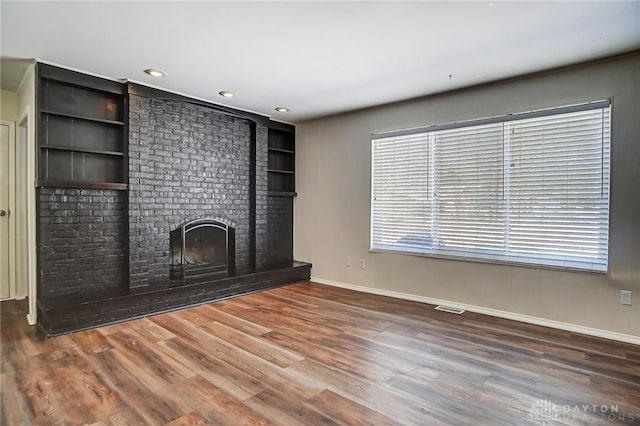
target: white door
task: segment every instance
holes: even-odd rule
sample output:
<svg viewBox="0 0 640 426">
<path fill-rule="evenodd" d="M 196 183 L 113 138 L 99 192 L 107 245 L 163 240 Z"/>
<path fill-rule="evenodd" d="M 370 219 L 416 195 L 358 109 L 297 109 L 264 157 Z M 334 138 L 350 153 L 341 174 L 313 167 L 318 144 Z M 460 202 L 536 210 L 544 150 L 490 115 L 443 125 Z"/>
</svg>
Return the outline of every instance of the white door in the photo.
<svg viewBox="0 0 640 426">
<path fill-rule="evenodd" d="M 0 126 L 1 135 L 0 150 L 0 299 L 6 299 L 11 297 L 9 277 L 9 179 L 9 168 L 10 138 L 11 134 L 9 125 L 3 122 Z"/>
</svg>

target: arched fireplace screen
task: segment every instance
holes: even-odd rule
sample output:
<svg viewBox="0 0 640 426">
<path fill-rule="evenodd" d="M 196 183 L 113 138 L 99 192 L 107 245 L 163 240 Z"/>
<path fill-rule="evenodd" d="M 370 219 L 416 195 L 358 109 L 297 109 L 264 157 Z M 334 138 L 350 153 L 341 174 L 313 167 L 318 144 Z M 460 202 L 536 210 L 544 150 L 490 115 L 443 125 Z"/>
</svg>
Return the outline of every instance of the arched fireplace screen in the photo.
<svg viewBox="0 0 640 426">
<path fill-rule="evenodd" d="M 235 232 L 233 228 L 223 223 L 213 220 L 206 219 L 191 221 L 170 232 L 171 262 L 171 277 L 178 278 L 216 273 L 231 272 L 235 269 Z"/>
</svg>

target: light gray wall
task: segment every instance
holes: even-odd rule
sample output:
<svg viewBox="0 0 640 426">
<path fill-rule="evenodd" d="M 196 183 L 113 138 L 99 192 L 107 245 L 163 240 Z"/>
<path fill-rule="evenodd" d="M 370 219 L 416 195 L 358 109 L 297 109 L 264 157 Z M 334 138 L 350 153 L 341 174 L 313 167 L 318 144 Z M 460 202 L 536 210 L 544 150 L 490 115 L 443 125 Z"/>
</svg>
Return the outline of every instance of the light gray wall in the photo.
<svg viewBox="0 0 640 426">
<path fill-rule="evenodd" d="M 613 60 L 475 88 L 300 123 L 297 128 L 296 174 L 298 196 L 295 201 L 294 247 L 296 260 L 313 262 L 312 276 L 333 281 L 435 298 L 636 336 L 640 333 L 640 53 Z M 479 118 L 597 100 L 611 98 L 613 103 L 609 275 L 569 272 L 369 252 L 370 200 L 370 133 Z M 633 290 L 633 306 L 624 306 L 619 304 L 619 289 Z M 357 266 L 359 258 L 366 259 L 364 271 Z M 346 256 L 354 259 L 351 267 L 344 266 Z"/>
</svg>

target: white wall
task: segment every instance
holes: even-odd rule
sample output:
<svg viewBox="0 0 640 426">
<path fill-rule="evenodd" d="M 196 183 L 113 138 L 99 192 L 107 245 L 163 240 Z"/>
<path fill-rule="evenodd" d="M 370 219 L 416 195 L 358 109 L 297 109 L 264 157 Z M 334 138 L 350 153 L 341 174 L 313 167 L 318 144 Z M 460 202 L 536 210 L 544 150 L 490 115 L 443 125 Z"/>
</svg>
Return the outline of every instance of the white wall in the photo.
<svg viewBox="0 0 640 426">
<path fill-rule="evenodd" d="M 30 107 L 35 108 L 35 64 L 33 64 L 28 67 L 26 72 L 18 88 L 17 94 L 18 108 L 17 112 L 19 116 L 22 115 L 26 108 L 30 106 Z"/>
<path fill-rule="evenodd" d="M 0 93 L 0 119 L 8 121 L 17 121 L 18 115 L 18 102 L 17 93 L 3 90 Z"/>
<path fill-rule="evenodd" d="M 312 276 L 326 280 L 440 299 L 634 336 L 640 335 L 640 54 L 515 80 L 348 113 L 301 123 L 297 126 L 295 223 L 294 230 L 295 259 L 313 263 Z M 473 119 L 595 100 L 613 98 L 612 136 L 612 177 L 610 223 L 610 275 L 579 273 L 369 252 L 370 200 L 370 133 Z M 619 305 L 619 289 L 633 290 L 633 306 Z M 353 257 L 352 267 L 345 267 L 345 257 Z M 366 269 L 358 269 L 359 258 L 365 259 Z"/>
</svg>

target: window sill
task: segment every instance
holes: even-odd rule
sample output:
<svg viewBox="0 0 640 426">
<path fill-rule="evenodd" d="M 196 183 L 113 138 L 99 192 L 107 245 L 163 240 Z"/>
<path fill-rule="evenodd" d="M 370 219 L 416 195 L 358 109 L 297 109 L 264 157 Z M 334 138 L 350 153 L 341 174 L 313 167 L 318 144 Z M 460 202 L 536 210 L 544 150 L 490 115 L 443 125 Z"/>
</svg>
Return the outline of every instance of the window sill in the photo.
<svg viewBox="0 0 640 426">
<path fill-rule="evenodd" d="M 608 270 L 603 271 L 583 268 L 577 266 L 561 265 L 546 265 L 521 261 L 484 258 L 469 256 L 456 255 L 439 253 L 421 253 L 398 250 L 376 248 L 368 250 L 371 253 L 379 253 L 403 255 L 422 257 L 443 260 L 460 261 L 489 264 L 513 267 L 521 267 L 537 269 L 551 270 L 565 272 L 583 273 L 597 275 L 608 275 Z"/>
</svg>

